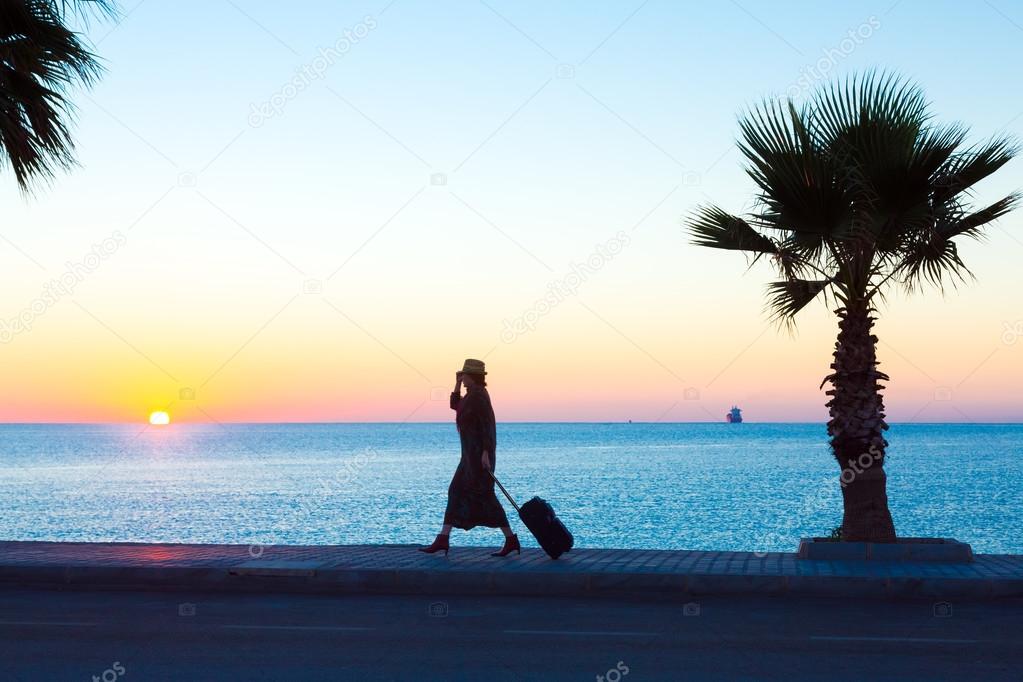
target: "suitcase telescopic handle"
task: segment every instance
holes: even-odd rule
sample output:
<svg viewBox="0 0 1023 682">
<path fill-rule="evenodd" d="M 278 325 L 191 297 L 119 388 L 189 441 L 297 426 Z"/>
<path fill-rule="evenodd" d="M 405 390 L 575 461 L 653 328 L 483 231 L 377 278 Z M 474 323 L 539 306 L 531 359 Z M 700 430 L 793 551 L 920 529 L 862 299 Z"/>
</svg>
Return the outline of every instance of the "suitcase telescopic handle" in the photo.
<svg viewBox="0 0 1023 682">
<path fill-rule="evenodd" d="M 500 489 L 504 495 L 512 505 L 518 514 L 520 508 L 516 503 L 510 494 L 500 482 L 496 477 L 492 471 L 488 469 L 488 472 Z"/>
</svg>

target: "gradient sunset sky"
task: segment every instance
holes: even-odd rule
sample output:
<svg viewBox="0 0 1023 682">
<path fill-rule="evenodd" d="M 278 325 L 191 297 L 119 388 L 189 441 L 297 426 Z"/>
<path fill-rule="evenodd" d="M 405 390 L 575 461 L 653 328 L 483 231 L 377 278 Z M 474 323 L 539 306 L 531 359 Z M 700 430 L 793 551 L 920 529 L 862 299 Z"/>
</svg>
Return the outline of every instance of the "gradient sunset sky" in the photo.
<svg viewBox="0 0 1023 682">
<path fill-rule="evenodd" d="M 681 221 L 697 204 L 712 201 L 737 213 L 749 208 L 753 189 L 735 147 L 738 113 L 764 96 L 805 94 L 807 84 L 875 66 L 897 70 L 924 86 L 938 121 L 968 123 L 977 142 L 1001 132 L 1023 137 L 1023 7 L 1003 0 L 974 4 L 909 0 L 839 4 L 810 2 L 572 2 L 270 2 L 251 0 L 192 0 L 174 3 L 127 0 L 120 24 L 93 23 L 88 32 L 109 71 L 96 89 L 78 96 L 79 168 L 25 198 L 8 171 L 0 176 L 6 216 L 0 234 L 2 421 L 143 422 L 151 410 L 167 409 L 175 421 L 448 421 L 447 394 L 464 357 L 485 358 L 499 421 L 717 421 L 736 402 L 751 421 L 821 421 L 827 418 L 820 382 L 827 373 L 835 332 L 834 316 L 821 304 L 804 311 L 793 335 L 770 324 L 763 309 L 767 267 L 748 270 L 741 256 L 689 246 Z M 891 295 L 878 326 L 890 421 L 1019 421 L 1023 415 L 1023 211 L 995 225 L 986 243 L 963 242 L 962 253 L 978 280 L 957 290 Z M 979 188 L 978 204 L 1023 187 L 1023 161 L 1016 160 Z M 523 334 L 509 331 L 517 318 L 535 322 Z"/>
</svg>

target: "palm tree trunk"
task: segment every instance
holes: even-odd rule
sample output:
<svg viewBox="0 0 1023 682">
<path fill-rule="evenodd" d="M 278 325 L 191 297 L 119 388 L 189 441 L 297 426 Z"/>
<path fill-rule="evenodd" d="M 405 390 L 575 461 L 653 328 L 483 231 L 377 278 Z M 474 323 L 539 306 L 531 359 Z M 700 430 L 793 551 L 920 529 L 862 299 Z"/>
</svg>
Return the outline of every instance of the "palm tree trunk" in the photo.
<svg viewBox="0 0 1023 682">
<path fill-rule="evenodd" d="M 824 381 L 832 383 L 832 389 L 826 392 L 831 398 L 827 404 L 831 417 L 828 426 L 832 449 L 842 471 L 840 479 L 842 487 L 844 511 L 842 526 L 842 540 L 850 541 L 895 542 L 895 531 L 887 500 L 884 458 L 887 443 L 882 434 L 888 427 L 884 419 L 883 382 L 889 378 L 877 370 L 876 349 L 877 337 L 871 333 L 874 322 L 868 300 L 854 300 L 836 311 L 839 318 L 839 332 L 834 350 L 833 373 Z"/>
</svg>

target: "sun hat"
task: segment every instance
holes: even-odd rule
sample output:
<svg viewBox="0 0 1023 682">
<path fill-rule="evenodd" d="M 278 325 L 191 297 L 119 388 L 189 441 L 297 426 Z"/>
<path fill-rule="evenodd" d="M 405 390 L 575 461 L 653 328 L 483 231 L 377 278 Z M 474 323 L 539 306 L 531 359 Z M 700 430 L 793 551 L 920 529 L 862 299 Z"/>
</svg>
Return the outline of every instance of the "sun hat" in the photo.
<svg viewBox="0 0 1023 682">
<path fill-rule="evenodd" d="M 465 359 L 461 373 L 477 375 L 486 375 L 485 364 L 483 361 L 475 359 Z"/>
</svg>

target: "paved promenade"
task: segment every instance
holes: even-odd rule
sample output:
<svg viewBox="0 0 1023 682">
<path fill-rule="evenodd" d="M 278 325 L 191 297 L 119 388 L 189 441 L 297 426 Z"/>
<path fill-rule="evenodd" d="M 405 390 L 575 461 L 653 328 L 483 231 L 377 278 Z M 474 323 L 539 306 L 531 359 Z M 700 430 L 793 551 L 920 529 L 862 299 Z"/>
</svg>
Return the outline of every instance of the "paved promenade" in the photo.
<svg viewBox="0 0 1023 682">
<path fill-rule="evenodd" d="M 422 554 L 405 545 L 348 546 L 278 546 L 90 543 L 0 542 L 0 586 L 215 590 L 360 593 L 573 596 L 619 595 L 677 597 L 707 594 L 733 594 L 957 598 L 1023 597 L 1023 555 L 980 555 L 970 564 L 946 564 L 929 562 L 811 561 L 798 559 L 794 553 L 767 553 L 590 549 L 578 548 L 554 562 L 536 548 L 502 560 L 488 556 L 491 548 L 454 547 L 449 556 Z"/>
</svg>

